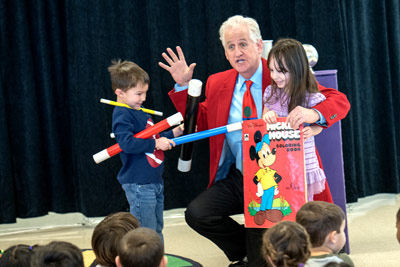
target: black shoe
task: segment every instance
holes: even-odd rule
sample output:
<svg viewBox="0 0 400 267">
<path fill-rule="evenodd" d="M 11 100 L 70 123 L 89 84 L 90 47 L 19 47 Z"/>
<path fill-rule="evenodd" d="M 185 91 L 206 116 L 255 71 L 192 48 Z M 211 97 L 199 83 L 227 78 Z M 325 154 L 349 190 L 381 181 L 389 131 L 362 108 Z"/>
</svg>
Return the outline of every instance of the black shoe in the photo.
<svg viewBox="0 0 400 267">
<path fill-rule="evenodd" d="M 241 260 L 234 262 L 233 262 L 228 266 L 231 267 L 247 267 L 248 265 L 248 261 L 246 256 L 245 258 L 244 258 Z"/>
</svg>

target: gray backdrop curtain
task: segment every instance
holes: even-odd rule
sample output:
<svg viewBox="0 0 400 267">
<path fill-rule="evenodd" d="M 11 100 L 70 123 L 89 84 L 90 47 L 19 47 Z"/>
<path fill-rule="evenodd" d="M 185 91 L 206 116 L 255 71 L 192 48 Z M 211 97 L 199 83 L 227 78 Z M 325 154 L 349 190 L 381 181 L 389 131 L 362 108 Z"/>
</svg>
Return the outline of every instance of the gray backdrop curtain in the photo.
<svg viewBox="0 0 400 267">
<path fill-rule="evenodd" d="M 163 111 L 166 117 L 176 112 L 166 93 L 173 87 L 173 81 L 169 74 L 156 63 L 163 60 L 160 54 L 168 47 L 182 46 L 188 63 L 197 62 L 194 77 L 205 83 L 208 75 L 230 68 L 218 37 L 218 29 L 222 22 L 232 15 L 240 14 L 255 18 L 260 25 L 263 39 L 276 40 L 281 37 L 291 37 L 315 46 L 319 53 L 320 59 L 314 70 L 338 69 L 339 90 L 346 93 L 352 105 L 350 113 L 342 123 L 347 202 L 355 202 L 357 198 L 382 192 L 395 193 L 400 192 L 399 159 L 400 148 L 399 143 L 400 8 L 398 0 L 386 1 L 363 0 L 357 1 L 316 1 L 311 0 L 295 1 L 245 1 L 241 0 L 209 1 L 202 0 L 192 1 L 133 0 L 107 1 L 92 0 L 46 1 L 1 0 L 0 5 L 0 188 L 0 223 L 14 222 L 17 217 L 25 218 L 43 215 L 50 211 L 62 213 L 78 211 L 88 216 L 103 216 L 116 211 L 127 210 L 128 206 L 123 192 L 115 177 L 121 164 L 118 156 L 96 165 L 91 155 L 115 143 L 110 137 L 112 107 L 99 103 L 100 98 L 114 99 L 107 69 L 113 59 L 133 60 L 149 73 L 151 81 L 146 107 Z M 202 140 L 194 144 L 193 166 L 191 173 L 180 173 L 176 168 L 180 147 L 166 153 L 165 184 L 166 209 L 183 207 L 206 187 L 208 180 L 208 141 Z"/>
</svg>

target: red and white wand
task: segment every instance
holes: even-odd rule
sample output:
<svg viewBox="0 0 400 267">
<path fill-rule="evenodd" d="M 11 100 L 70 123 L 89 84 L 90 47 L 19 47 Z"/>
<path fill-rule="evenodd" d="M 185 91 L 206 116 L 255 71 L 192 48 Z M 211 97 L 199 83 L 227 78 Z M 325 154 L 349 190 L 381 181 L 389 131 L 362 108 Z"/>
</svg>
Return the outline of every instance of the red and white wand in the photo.
<svg viewBox="0 0 400 267">
<path fill-rule="evenodd" d="M 180 124 L 183 120 L 183 115 L 179 112 L 159 122 L 148 128 L 134 135 L 135 138 L 139 138 L 146 139 L 171 127 Z M 93 155 L 93 159 L 97 164 L 109 158 L 118 154 L 123 151 L 122 150 L 117 142 L 116 144 L 105 149 Z"/>
</svg>

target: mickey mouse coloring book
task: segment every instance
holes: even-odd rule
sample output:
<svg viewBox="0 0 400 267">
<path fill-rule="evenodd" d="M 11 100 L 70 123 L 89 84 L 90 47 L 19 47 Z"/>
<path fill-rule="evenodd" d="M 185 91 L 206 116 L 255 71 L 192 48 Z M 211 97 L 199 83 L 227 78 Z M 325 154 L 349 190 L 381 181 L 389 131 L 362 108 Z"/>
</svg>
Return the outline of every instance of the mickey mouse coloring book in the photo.
<svg viewBox="0 0 400 267">
<path fill-rule="evenodd" d="M 243 170 L 245 226 L 252 228 L 269 228 L 278 222 L 287 220 L 294 221 L 297 212 L 300 208 L 307 200 L 307 193 L 305 176 L 304 143 L 303 135 L 301 131 L 302 127 L 296 130 L 292 129 L 286 122 L 286 118 L 278 118 L 276 124 L 269 124 L 261 119 L 243 121 L 243 126 L 242 130 L 243 138 Z"/>
</svg>

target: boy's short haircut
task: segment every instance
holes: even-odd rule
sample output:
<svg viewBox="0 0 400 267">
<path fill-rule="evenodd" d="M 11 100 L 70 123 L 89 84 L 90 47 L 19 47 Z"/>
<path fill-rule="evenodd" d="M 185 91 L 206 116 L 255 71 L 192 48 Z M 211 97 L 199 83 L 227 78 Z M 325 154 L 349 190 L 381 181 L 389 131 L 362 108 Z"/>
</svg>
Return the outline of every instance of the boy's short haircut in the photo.
<svg viewBox="0 0 400 267">
<path fill-rule="evenodd" d="M 118 254 L 122 266 L 135 266 L 156 267 L 160 266 L 160 264 L 164 256 L 164 246 L 160 237 L 155 231 L 149 228 L 142 227 L 131 231 L 125 235 L 122 239 L 118 248 Z"/>
<path fill-rule="evenodd" d="M 68 267 L 72 266 L 77 267 L 84 267 L 82 251 L 76 246 L 71 243 L 63 241 L 53 241 L 47 245 L 39 247 L 32 256 L 31 267 L 51 267 L 55 266 L 62 267 Z"/>
<path fill-rule="evenodd" d="M 123 91 L 126 91 L 131 88 L 137 86 L 140 82 L 144 85 L 150 83 L 150 79 L 148 73 L 139 66 L 133 62 L 129 61 L 124 61 L 118 60 L 112 60 L 112 64 L 108 68 L 109 73 L 110 71 L 111 82 L 114 93 L 117 88 Z"/>
<path fill-rule="evenodd" d="M 92 248 L 96 256 L 96 263 L 105 266 L 115 265 L 115 258 L 117 255 L 117 248 L 121 239 L 125 234 L 134 229 L 139 228 L 140 224 L 138 220 L 129 212 L 119 212 L 108 215 L 104 218 L 94 229 L 91 242 Z"/>
<path fill-rule="evenodd" d="M 262 250 L 263 256 L 267 262 L 272 261 L 277 266 L 299 266 L 307 261 L 310 256 L 310 240 L 305 228 L 296 222 L 288 221 L 284 221 L 275 225 L 263 233 L 262 243 L 263 241 Z"/>
<path fill-rule="evenodd" d="M 342 224 L 345 219 L 345 215 L 342 209 L 338 206 L 334 204 L 326 202 L 320 201 L 312 201 L 305 204 L 301 207 L 297 213 L 296 217 L 296 221 L 304 227 L 307 231 L 310 237 L 312 247 L 318 247 L 323 245 L 328 234 L 334 231 L 340 234 L 340 228 Z"/>
</svg>

